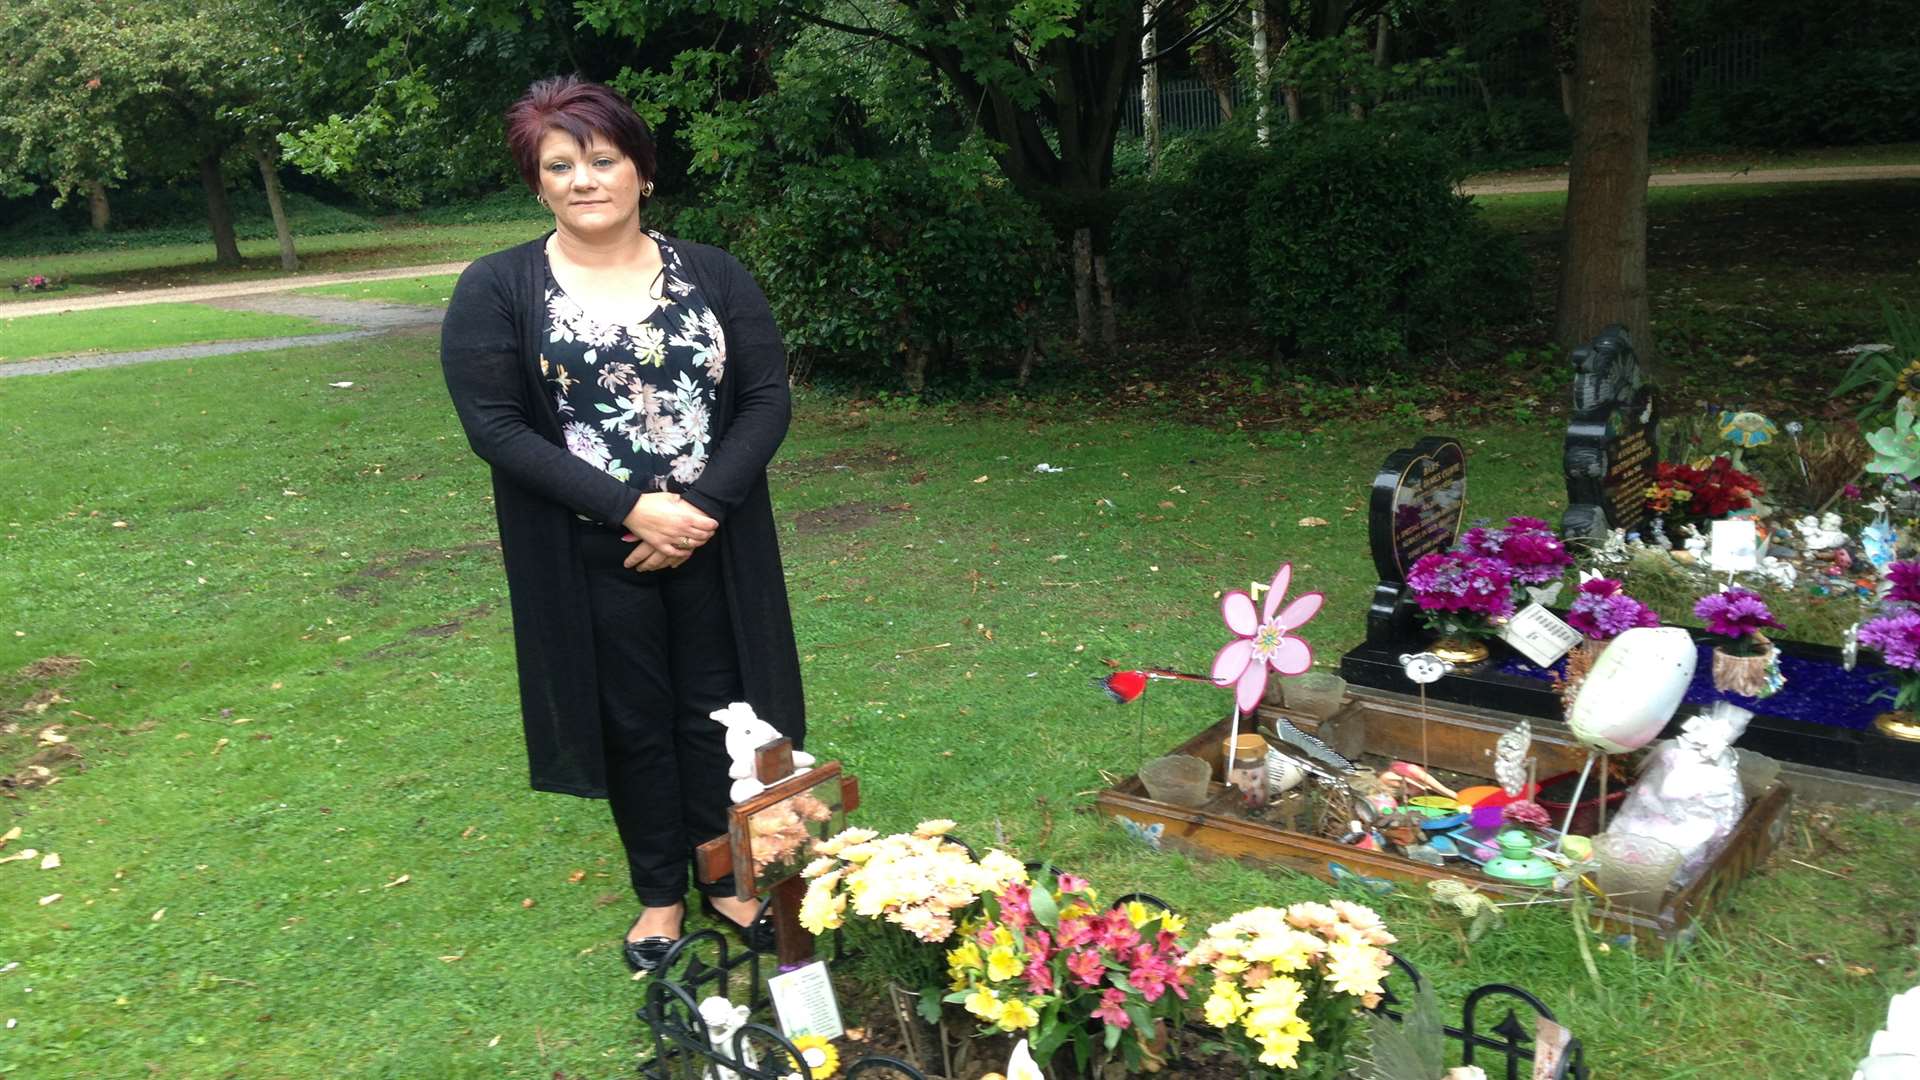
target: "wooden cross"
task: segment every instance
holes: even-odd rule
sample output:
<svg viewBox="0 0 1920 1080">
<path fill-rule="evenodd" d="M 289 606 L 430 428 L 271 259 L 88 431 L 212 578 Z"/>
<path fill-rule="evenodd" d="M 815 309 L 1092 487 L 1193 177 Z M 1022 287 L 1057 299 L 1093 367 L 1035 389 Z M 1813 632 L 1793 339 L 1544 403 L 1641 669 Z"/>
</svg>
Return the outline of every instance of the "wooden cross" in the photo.
<svg viewBox="0 0 1920 1080">
<path fill-rule="evenodd" d="M 794 773 L 791 740 L 782 737 L 755 750 L 755 778 L 769 785 L 764 792 L 729 807 L 729 832 L 699 846 L 696 853 L 697 876 L 702 883 L 711 883 L 732 874 L 739 899 L 751 900 L 770 889 L 779 964 L 783 969 L 812 961 L 815 939 L 799 922 L 798 913 L 808 885 L 799 875 L 811 858 L 812 843 L 840 829 L 846 813 L 859 807 L 858 778 L 843 774 L 840 762 L 824 762 L 803 773 Z M 769 865 L 757 861 L 753 851 L 754 829 L 774 817 L 793 820 L 806 832 L 803 839 L 790 827 L 780 846 L 793 848 Z"/>
</svg>

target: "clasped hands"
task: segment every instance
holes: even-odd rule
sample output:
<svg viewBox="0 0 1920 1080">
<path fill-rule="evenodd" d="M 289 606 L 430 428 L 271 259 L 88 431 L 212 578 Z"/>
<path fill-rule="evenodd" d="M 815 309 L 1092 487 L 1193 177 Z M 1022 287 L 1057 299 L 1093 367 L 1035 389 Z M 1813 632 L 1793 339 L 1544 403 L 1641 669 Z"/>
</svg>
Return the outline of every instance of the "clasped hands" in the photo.
<svg viewBox="0 0 1920 1080">
<path fill-rule="evenodd" d="M 626 568 L 643 572 L 678 566 L 686 561 L 697 548 L 711 539 L 719 523 L 676 494 L 663 492 L 650 492 L 642 494 L 623 522 L 627 532 L 622 539 L 639 543 L 623 562 Z"/>
</svg>

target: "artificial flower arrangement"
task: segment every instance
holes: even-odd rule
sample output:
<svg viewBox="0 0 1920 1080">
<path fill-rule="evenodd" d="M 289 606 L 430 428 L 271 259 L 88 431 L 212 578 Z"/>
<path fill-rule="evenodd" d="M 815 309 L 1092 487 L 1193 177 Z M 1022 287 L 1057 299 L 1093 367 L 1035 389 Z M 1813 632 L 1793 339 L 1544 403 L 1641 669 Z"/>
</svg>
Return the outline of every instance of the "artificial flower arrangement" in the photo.
<svg viewBox="0 0 1920 1080">
<path fill-rule="evenodd" d="M 790 865 L 795 866 L 806 857 L 808 842 L 813 838 L 811 825 L 831 820 L 835 811 L 810 791 L 802 791 L 754 814 L 749 819 L 750 851 L 757 880 L 783 876 L 777 870 Z"/>
<path fill-rule="evenodd" d="M 1629 629 L 1657 627 L 1661 625 L 1660 617 L 1650 606 L 1626 593 L 1622 582 L 1612 578 L 1594 577 L 1582 581 L 1568 609 L 1566 622 L 1590 641 L 1608 642 Z"/>
<path fill-rule="evenodd" d="M 1858 631 L 1858 644 L 1879 652 L 1898 685 L 1892 702 L 1894 710 L 1907 711 L 1920 701 L 1920 561 L 1893 562 L 1888 568 L 1887 576 L 1890 586 L 1879 614 L 1861 625 Z"/>
<path fill-rule="evenodd" d="M 937 1019 L 944 964 L 943 949 L 966 911 L 986 896 L 1027 880 L 1026 868 L 1018 859 L 996 849 L 977 859 L 966 846 L 946 836 L 955 822 L 938 819 L 921 822 L 913 832 L 881 836 L 871 829 L 850 829 L 814 845 L 815 860 L 802 871 L 809 884 L 798 914 L 802 926 L 816 935 L 843 926 L 850 912 L 874 932 L 864 933 L 863 947 L 879 955 L 883 965 L 902 986 L 922 991 L 922 1011 Z"/>
<path fill-rule="evenodd" d="M 1412 565 L 1406 581 L 1428 627 L 1448 637 L 1487 638 L 1499 636 L 1501 623 L 1514 613 L 1514 570 L 1500 559 L 1457 550 L 1423 556 Z"/>
<path fill-rule="evenodd" d="M 1694 615 L 1705 622 L 1708 633 L 1722 640 L 1716 647 L 1732 656 L 1751 657 L 1763 655 L 1770 649 L 1770 644 L 1761 631 L 1782 626 L 1759 594 L 1745 588 L 1733 587 L 1703 596 L 1694 607 Z"/>
<path fill-rule="evenodd" d="M 1655 483 L 1646 492 L 1648 506 L 1656 512 L 1677 514 L 1694 519 L 1718 519 L 1736 511 L 1751 508 L 1756 497 L 1764 494 L 1763 486 L 1752 476 L 1735 468 L 1731 459 L 1723 454 L 1701 464 L 1658 463 Z"/>
<path fill-rule="evenodd" d="M 1508 566 L 1515 586 L 1542 586 L 1560 580 L 1573 562 L 1564 543 L 1545 520 L 1526 516 L 1508 517 L 1502 526 L 1474 525 L 1461 535 L 1458 548 L 1473 554 L 1498 560 Z"/>
<path fill-rule="evenodd" d="M 962 1004 L 988 1031 L 1025 1035 L 1038 1062 L 1049 1063 L 1059 1051 L 1071 1047 L 1074 1069 L 1085 1075 L 1094 1056 L 1096 1036 L 1104 1054 L 1118 1053 L 1129 1069 L 1158 1064 L 1160 1021 L 1176 1016 L 1192 982 L 1178 938 L 1185 924 L 1177 915 L 1134 902 L 1104 911 L 1096 906 L 1096 892 L 1083 878 L 1060 872 L 1053 886 L 1015 882 L 983 900 L 983 912 L 962 925 L 962 940 L 947 952 L 951 991 L 944 1000 Z"/>
<path fill-rule="evenodd" d="M 1782 627 L 1760 595 L 1744 588 L 1732 587 L 1703 597 L 1694 606 L 1694 614 L 1705 622 L 1708 633 L 1721 640 L 1713 650 L 1712 680 L 1716 689 L 1755 698 L 1767 697 L 1785 684 L 1779 668 L 1778 653 L 1762 632 L 1766 628 Z"/>
<path fill-rule="evenodd" d="M 1373 910 L 1341 899 L 1328 905 L 1304 901 L 1283 909 L 1266 907 L 1244 911 L 1210 927 L 1205 938 L 1186 955 L 1185 966 L 1209 973 L 1212 989 L 1203 1006 L 1204 1022 L 1222 1031 L 1226 1044 L 1246 1062 L 1250 1076 L 1287 1077 L 1291 1080 L 1322 1080 L 1341 1075 L 1346 1066 L 1345 1046 L 1359 1010 L 1377 1006 L 1384 991 L 1383 979 L 1394 961 L 1385 948 L 1396 940 Z"/>
</svg>

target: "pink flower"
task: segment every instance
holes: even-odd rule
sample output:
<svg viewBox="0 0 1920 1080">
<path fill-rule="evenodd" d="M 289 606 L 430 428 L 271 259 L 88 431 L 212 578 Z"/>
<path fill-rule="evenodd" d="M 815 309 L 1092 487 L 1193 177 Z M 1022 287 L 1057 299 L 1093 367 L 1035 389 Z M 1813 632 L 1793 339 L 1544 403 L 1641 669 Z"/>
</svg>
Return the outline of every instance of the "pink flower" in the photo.
<svg viewBox="0 0 1920 1080">
<path fill-rule="evenodd" d="M 1073 916 L 1061 920 L 1057 929 L 1056 944 L 1060 949 L 1075 948 L 1090 943 L 1095 938 L 1095 927 L 1089 919 L 1081 916 Z"/>
<path fill-rule="evenodd" d="M 1229 591 L 1222 600 L 1222 615 L 1228 629 L 1239 636 L 1219 651 L 1212 665 L 1211 679 L 1217 686 L 1235 686 L 1238 707 L 1244 714 L 1253 712 L 1265 691 L 1269 668 L 1283 676 L 1299 675 L 1312 666 L 1312 651 L 1305 641 L 1291 633 L 1312 619 L 1324 603 L 1323 593 L 1313 592 L 1303 594 L 1281 609 L 1281 603 L 1290 582 L 1291 563 L 1282 565 L 1273 578 L 1262 609 L 1257 614 L 1252 599 L 1245 591 Z"/>
<path fill-rule="evenodd" d="M 1044 930 L 1037 930 L 1025 938 L 1025 948 L 1028 953 L 1043 962 L 1051 958 L 1055 952 L 1050 935 Z"/>
<path fill-rule="evenodd" d="M 1073 893 L 1077 894 L 1086 892 L 1090 886 L 1087 880 L 1071 873 L 1062 872 L 1057 875 L 1058 891 L 1062 894 Z"/>
<path fill-rule="evenodd" d="M 1069 955 L 1066 965 L 1070 973 L 1085 986 L 1091 987 L 1099 985 L 1105 974 L 1105 964 L 1096 950 L 1080 950 Z"/>
<path fill-rule="evenodd" d="M 1135 965 L 1129 970 L 1128 979 L 1145 1000 L 1150 1003 L 1158 1000 L 1165 992 L 1168 969 L 1164 961 L 1145 948 L 1136 951 Z"/>
<path fill-rule="evenodd" d="M 1023 930 L 1032 923 L 1032 915 L 1030 903 L 1030 888 L 1025 883 L 1009 883 L 999 896 L 1001 912 L 1001 921 L 1011 930 L 1017 932 Z"/>
<path fill-rule="evenodd" d="M 1140 944 L 1140 935 L 1123 910 L 1111 910 L 1102 917 L 1099 923 L 1097 938 L 1099 946 L 1112 952 L 1117 956 Z"/>
<path fill-rule="evenodd" d="M 1036 953 L 1030 957 L 1024 972 L 1030 992 L 1037 995 L 1051 993 L 1054 988 L 1054 973 L 1043 956 Z"/>
<path fill-rule="evenodd" d="M 1124 1029 L 1130 1026 L 1131 1020 L 1122 1006 L 1125 998 L 1124 993 L 1116 988 L 1110 988 L 1102 994 L 1100 1007 L 1093 1011 L 1093 1017 L 1112 1027 Z"/>
</svg>

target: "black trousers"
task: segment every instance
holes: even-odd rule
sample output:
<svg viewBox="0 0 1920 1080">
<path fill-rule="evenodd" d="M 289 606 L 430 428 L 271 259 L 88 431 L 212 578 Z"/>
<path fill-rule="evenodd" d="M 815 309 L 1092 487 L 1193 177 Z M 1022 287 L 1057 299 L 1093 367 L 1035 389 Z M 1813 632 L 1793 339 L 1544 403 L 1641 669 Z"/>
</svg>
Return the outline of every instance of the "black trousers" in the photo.
<svg viewBox="0 0 1920 1080">
<path fill-rule="evenodd" d="M 640 573 L 620 565 L 634 544 L 603 528 L 581 524 L 579 549 L 589 581 L 611 814 L 626 852 L 633 889 L 644 906 L 669 906 L 685 898 L 693 848 L 727 831 L 729 777 L 723 727 L 709 715 L 742 697 L 742 682 L 716 542 L 710 541 L 678 568 Z M 735 886 L 731 879 L 696 885 L 707 896 L 732 895 Z"/>
</svg>

